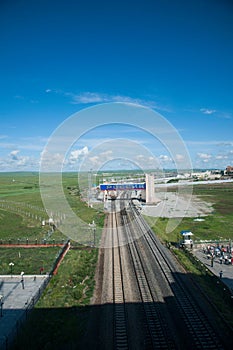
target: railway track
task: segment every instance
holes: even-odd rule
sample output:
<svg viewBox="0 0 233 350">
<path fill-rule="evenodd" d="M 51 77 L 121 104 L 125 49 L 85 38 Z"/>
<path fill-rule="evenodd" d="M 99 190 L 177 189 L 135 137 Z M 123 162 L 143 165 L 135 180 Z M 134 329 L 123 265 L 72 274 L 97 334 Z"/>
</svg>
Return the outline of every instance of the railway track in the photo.
<svg viewBox="0 0 233 350">
<path fill-rule="evenodd" d="M 124 275 L 122 266 L 120 246 L 120 236 L 118 227 L 117 222 L 117 215 L 115 209 L 114 202 L 112 202 L 112 211 L 110 217 L 110 227 L 112 228 L 111 232 L 112 246 L 112 267 L 113 289 L 114 315 L 114 343 L 116 349 L 128 349 L 127 319 L 125 304 L 126 304 L 124 292 Z"/>
<path fill-rule="evenodd" d="M 105 314 L 105 320 L 102 324 L 106 324 L 106 334 L 101 330 L 101 336 L 106 338 L 106 348 L 104 338 L 99 348 L 104 349 L 110 348 L 117 349 L 208 349 L 228 349 L 217 334 L 216 330 L 192 293 L 187 283 L 188 279 L 172 256 L 169 250 L 162 245 L 135 207 L 131 204 L 125 207 L 125 201 L 117 201 L 120 207 L 116 208 L 116 203 L 112 201 L 107 221 L 105 238 L 109 249 L 105 249 L 105 256 L 103 286 L 105 296 L 102 300 L 103 304 L 112 306 Z"/>
<path fill-rule="evenodd" d="M 148 225 L 135 208 L 131 205 L 131 221 L 133 215 L 133 223 L 132 227 L 136 228 L 141 231 L 144 240 L 146 245 L 149 249 L 155 261 L 161 269 L 161 273 L 168 283 L 173 293 L 177 305 L 177 309 L 181 314 L 185 327 L 186 332 L 189 334 L 188 338 L 189 338 L 192 348 L 199 349 L 223 349 L 221 342 L 215 332 L 206 315 L 192 296 L 183 281 L 181 274 L 177 273 L 176 263 L 174 261 L 168 253 L 166 249 L 155 236 Z"/>
<path fill-rule="evenodd" d="M 123 247 L 125 236 L 131 242 L 126 248 L 134 273 L 135 281 L 139 295 L 139 299 L 142 306 L 142 325 L 144 334 L 143 345 L 145 349 L 175 349 L 173 342 L 169 335 L 167 325 L 159 309 L 156 305 L 148 278 L 141 259 L 139 251 L 131 231 L 127 223 L 127 215 L 122 214 L 122 209 L 119 214 L 116 211 L 115 204 L 113 201 L 109 224 L 112 229 L 112 239 L 113 289 L 114 313 L 114 345 L 116 349 L 129 349 L 133 345 L 129 346 L 128 336 L 128 323 L 130 318 L 127 313 L 127 302 L 124 291 L 124 285 L 125 273 L 123 270 L 122 263 Z M 121 231 L 119 227 L 123 228 Z"/>
<path fill-rule="evenodd" d="M 127 220 L 127 216 L 123 215 L 123 221 L 126 235 L 130 238 L 131 242 L 128 246 L 128 250 L 134 270 L 142 305 L 143 305 L 144 316 L 144 320 L 145 338 L 144 343 L 146 348 L 165 349 L 175 349 L 175 345 L 170 337 L 170 335 L 168 332 L 168 326 L 166 322 L 163 317 L 162 313 L 157 304 L 153 294 L 152 288 L 149 277 L 143 263 L 138 246 L 133 238 L 132 231 L 129 226 Z"/>
</svg>

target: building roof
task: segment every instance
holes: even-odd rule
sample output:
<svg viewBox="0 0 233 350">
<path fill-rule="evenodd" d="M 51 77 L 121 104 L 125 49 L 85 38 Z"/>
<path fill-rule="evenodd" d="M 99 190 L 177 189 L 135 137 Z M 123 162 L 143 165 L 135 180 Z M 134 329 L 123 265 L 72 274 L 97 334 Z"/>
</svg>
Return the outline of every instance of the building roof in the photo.
<svg viewBox="0 0 233 350">
<path fill-rule="evenodd" d="M 194 234 L 190 231 L 188 230 L 183 230 L 179 233 L 184 236 L 188 236 L 189 235 L 190 236 Z"/>
</svg>

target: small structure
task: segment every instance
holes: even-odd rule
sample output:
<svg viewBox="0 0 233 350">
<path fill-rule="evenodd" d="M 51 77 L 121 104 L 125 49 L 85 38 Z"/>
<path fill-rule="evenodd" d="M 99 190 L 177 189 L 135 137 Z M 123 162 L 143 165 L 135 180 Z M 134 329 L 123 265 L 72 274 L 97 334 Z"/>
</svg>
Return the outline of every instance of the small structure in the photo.
<svg viewBox="0 0 233 350">
<path fill-rule="evenodd" d="M 180 233 L 182 237 L 181 242 L 181 244 L 187 246 L 185 247 L 190 247 L 191 249 L 193 245 L 193 241 L 191 237 L 193 236 L 193 233 L 191 231 L 187 230 L 182 230 Z"/>
<path fill-rule="evenodd" d="M 153 174 L 146 174 L 146 204 L 154 204 L 156 202 L 155 193 L 154 176 Z"/>
<path fill-rule="evenodd" d="M 224 173 L 225 175 L 230 176 L 232 177 L 233 175 L 233 166 L 227 166 Z"/>
</svg>

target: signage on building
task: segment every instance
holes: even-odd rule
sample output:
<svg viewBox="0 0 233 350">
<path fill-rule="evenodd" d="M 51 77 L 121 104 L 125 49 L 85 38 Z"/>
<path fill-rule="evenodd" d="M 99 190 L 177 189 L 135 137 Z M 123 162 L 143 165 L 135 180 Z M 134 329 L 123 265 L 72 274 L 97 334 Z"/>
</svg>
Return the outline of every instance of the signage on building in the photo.
<svg viewBox="0 0 233 350">
<path fill-rule="evenodd" d="M 110 191 L 123 190 L 145 190 L 146 188 L 146 183 L 116 183 L 112 184 L 100 184 L 100 190 L 105 191 L 105 190 Z"/>
</svg>

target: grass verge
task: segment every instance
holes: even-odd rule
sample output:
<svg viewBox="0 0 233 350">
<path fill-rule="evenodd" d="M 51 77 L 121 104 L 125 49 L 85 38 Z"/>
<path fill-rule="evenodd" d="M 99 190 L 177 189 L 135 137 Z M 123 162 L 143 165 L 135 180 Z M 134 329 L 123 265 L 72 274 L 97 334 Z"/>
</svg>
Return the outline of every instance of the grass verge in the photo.
<svg viewBox="0 0 233 350">
<path fill-rule="evenodd" d="M 0 274 L 4 275 L 12 274 L 16 275 L 21 273 L 23 270 L 25 274 L 33 275 L 40 273 L 40 269 L 43 268 L 44 273 L 50 272 L 56 258 L 61 248 L 57 247 L 39 248 L 4 248 L 0 246 Z M 12 271 L 9 263 L 13 262 Z"/>
</svg>

